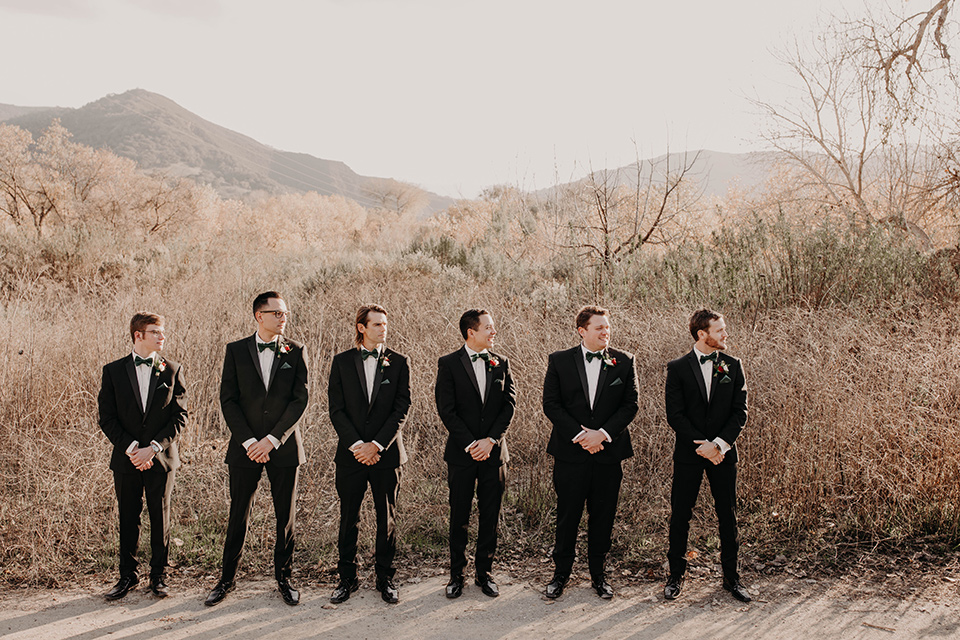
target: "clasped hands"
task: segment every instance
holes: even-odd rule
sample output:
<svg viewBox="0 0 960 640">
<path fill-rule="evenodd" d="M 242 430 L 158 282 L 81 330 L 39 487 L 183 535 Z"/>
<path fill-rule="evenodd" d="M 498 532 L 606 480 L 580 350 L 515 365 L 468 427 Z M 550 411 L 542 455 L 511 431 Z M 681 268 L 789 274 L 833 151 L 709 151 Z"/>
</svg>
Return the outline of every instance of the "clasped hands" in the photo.
<svg viewBox="0 0 960 640">
<path fill-rule="evenodd" d="M 606 442 L 606 438 L 602 431 L 582 427 L 583 431 L 581 436 L 573 441 L 578 444 L 591 455 L 603 450 L 603 443 Z"/>
<path fill-rule="evenodd" d="M 151 468 L 153 464 L 153 459 L 156 454 L 151 445 L 146 447 L 139 447 L 127 453 L 128 456 L 131 462 L 138 471 L 145 471 Z"/>
<path fill-rule="evenodd" d="M 694 443 L 699 445 L 696 451 L 697 454 L 705 458 L 716 465 L 723 461 L 724 457 L 724 453 L 721 452 L 720 446 L 713 442 L 705 440 L 695 440 Z"/>
<path fill-rule="evenodd" d="M 365 465 L 370 466 L 376 464 L 380 458 L 380 451 L 377 445 L 372 442 L 367 442 L 360 444 L 356 444 L 349 449 L 353 454 L 356 460 Z"/>
<path fill-rule="evenodd" d="M 479 462 L 487 460 L 489 458 L 494 446 L 493 442 L 488 438 L 481 438 L 470 445 L 467 450 L 468 452 L 474 460 Z"/>
<path fill-rule="evenodd" d="M 249 446 L 246 451 L 248 458 L 257 463 L 268 463 L 270 454 L 274 449 L 274 444 L 265 435 L 265 437 Z"/>
</svg>

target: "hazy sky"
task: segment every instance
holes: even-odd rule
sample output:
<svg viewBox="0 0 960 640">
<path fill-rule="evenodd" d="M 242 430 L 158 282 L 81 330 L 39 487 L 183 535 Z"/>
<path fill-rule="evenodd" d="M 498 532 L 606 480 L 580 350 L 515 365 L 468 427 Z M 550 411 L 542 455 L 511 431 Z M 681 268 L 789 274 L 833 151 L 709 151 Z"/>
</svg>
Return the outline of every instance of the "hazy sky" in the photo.
<svg viewBox="0 0 960 640">
<path fill-rule="evenodd" d="M 0 102 L 26 106 L 80 106 L 109 94 L 139 88 L 160 93 L 202 117 L 280 149 L 343 161 L 359 173 L 407 180 L 448 195 L 474 197 L 483 186 L 506 182 L 532 188 L 583 175 L 587 166 L 614 168 L 634 161 L 634 139 L 642 157 L 685 148 L 736 152 L 757 148 L 758 117 L 743 95 L 780 96 L 787 76 L 769 52 L 780 43 L 811 32 L 822 9 L 861 6 L 861 0 L 593 0 L 589 1 L 321 0 L 0 0 L 0 55 L 5 62 Z"/>
</svg>

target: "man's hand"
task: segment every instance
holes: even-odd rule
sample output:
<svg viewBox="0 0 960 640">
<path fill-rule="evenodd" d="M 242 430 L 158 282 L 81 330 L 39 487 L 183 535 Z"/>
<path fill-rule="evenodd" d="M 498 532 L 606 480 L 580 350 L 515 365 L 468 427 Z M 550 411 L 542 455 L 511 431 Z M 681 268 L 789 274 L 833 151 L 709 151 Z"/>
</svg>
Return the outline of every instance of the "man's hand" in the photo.
<svg viewBox="0 0 960 640">
<path fill-rule="evenodd" d="M 247 449 L 248 458 L 257 463 L 267 463 L 269 460 L 269 455 L 274 449 L 273 443 L 266 437 L 253 444 Z"/>
<path fill-rule="evenodd" d="M 704 440 L 695 440 L 694 443 L 699 445 L 696 451 L 697 454 L 707 459 L 715 465 L 719 464 L 724 458 L 724 454 L 720 452 L 720 447 L 716 444 L 710 441 Z"/>
<path fill-rule="evenodd" d="M 356 460 L 367 466 L 375 464 L 380 460 L 380 451 L 376 444 L 372 442 L 366 442 L 351 449 Z"/>
<path fill-rule="evenodd" d="M 604 434 L 598 430 L 590 429 L 585 429 L 585 434 L 576 442 L 585 450 L 592 455 L 603 449 L 603 444 L 606 440 Z"/>
<path fill-rule="evenodd" d="M 468 450 L 472 458 L 477 461 L 484 461 L 489 458 L 494 445 L 489 438 L 483 438 L 476 441 Z"/>
<path fill-rule="evenodd" d="M 153 448 L 148 446 L 143 448 L 138 448 L 129 454 L 128 455 L 135 468 L 140 471 L 144 471 L 152 467 L 152 460 L 155 455 Z"/>
</svg>

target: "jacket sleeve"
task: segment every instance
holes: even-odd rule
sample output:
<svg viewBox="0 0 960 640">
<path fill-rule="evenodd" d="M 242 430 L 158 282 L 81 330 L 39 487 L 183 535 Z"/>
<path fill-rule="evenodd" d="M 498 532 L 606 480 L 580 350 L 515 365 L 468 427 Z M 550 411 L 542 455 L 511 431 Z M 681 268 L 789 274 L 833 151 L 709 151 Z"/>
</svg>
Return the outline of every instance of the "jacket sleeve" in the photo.
<svg viewBox="0 0 960 640">
<path fill-rule="evenodd" d="M 358 441 L 362 440 L 356 427 L 350 419 L 346 411 L 346 404 L 343 389 L 343 383 L 338 358 L 335 357 L 331 365 L 331 370 L 328 383 L 328 401 L 329 415 L 334 428 L 341 442 L 345 442 L 348 447 Z"/>
<path fill-rule="evenodd" d="M 737 373 L 734 378 L 734 395 L 730 414 L 718 435 L 728 444 L 732 446 L 746 424 L 747 420 L 747 389 L 742 364 L 738 362 Z"/>
<path fill-rule="evenodd" d="M 504 376 L 504 385 L 503 389 L 504 399 L 503 404 L 490 429 L 489 436 L 499 442 L 505 434 L 511 422 L 515 412 L 516 400 L 516 394 L 513 380 L 509 370 L 509 361 L 503 358 Z"/>
<path fill-rule="evenodd" d="M 172 376 L 173 392 L 172 399 L 169 408 L 171 413 L 168 423 L 155 435 L 154 440 L 165 450 L 176 440 L 185 425 L 187 416 L 187 407 L 185 399 L 186 391 L 183 379 L 183 366 L 178 364 Z"/>
<path fill-rule="evenodd" d="M 705 436 L 696 428 L 688 418 L 685 411 L 686 407 L 682 377 L 676 365 L 668 365 L 665 389 L 665 405 L 668 423 L 683 441 L 692 446 L 695 440 L 708 440 Z"/>
<path fill-rule="evenodd" d="M 235 358 L 229 344 L 226 349 L 220 391 L 220 401 L 222 414 L 234 440 L 239 444 L 251 439 L 257 439 L 248 423 L 240 405 L 240 392 Z"/>
<path fill-rule="evenodd" d="M 559 373 L 556 364 L 556 354 L 551 354 L 548 359 L 548 364 L 543 387 L 543 411 L 558 432 L 561 439 L 567 442 L 572 441 L 582 429 L 582 425 L 564 408 L 563 397 Z"/>
<path fill-rule="evenodd" d="M 612 439 L 616 439 L 632 422 L 639 410 L 638 399 L 638 392 L 635 368 L 635 361 L 633 357 L 629 357 L 629 366 L 626 373 L 628 380 L 625 380 L 625 387 L 620 405 L 602 427 Z"/>
<path fill-rule="evenodd" d="M 465 450 L 476 438 L 456 412 L 456 398 L 455 385 L 452 374 L 446 364 L 444 358 L 439 358 L 438 363 L 438 370 L 435 388 L 435 397 L 438 415 L 448 431 L 453 442 L 460 451 Z"/>
<path fill-rule="evenodd" d="M 99 426 L 111 443 L 125 451 L 136 438 L 123 428 L 119 418 L 117 400 L 115 392 L 115 386 L 108 366 L 104 366 L 102 373 L 102 382 L 100 391 L 98 395 L 99 417 Z"/>
<path fill-rule="evenodd" d="M 300 352 L 296 367 L 296 379 L 293 386 L 292 396 L 285 409 L 278 420 L 276 425 L 271 429 L 270 434 L 279 440 L 283 445 L 293 433 L 297 422 L 305 410 L 308 400 L 306 353 L 305 347 L 301 345 L 299 348 Z"/>
<path fill-rule="evenodd" d="M 404 358 L 396 381 L 397 385 L 392 411 L 374 438 L 377 442 L 386 449 L 393 444 L 405 420 L 411 405 L 411 398 L 409 384 L 409 369 L 408 360 Z"/>
</svg>

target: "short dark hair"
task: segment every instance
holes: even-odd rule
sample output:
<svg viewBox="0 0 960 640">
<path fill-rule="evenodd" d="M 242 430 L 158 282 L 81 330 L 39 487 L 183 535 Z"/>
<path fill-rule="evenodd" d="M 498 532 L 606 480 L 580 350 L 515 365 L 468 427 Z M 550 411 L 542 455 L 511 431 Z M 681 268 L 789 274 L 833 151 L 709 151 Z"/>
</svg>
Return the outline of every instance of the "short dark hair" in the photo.
<svg viewBox="0 0 960 640">
<path fill-rule="evenodd" d="M 130 322 L 130 334 L 132 342 L 135 342 L 135 332 L 145 332 L 147 326 L 152 324 L 160 326 L 164 324 L 164 320 L 163 316 L 149 312 L 141 311 L 135 313 Z"/>
<path fill-rule="evenodd" d="M 708 331 L 712 321 L 722 319 L 723 315 L 717 312 L 704 308 L 694 312 L 690 319 L 690 331 L 694 341 L 699 340 L 698 332 L 701 330 Z"/>
<path fill-rule="evenodd" d="M 356 315 L 355 326 L 356 332 L 355 341 L 356 346 L 359 347 L 363 344 L 363 334 L 356 327 L 358 325 L 362 325 L 366 326 L 368 322 L 368 317 L 370 313 L 375 312 L 381 313 L 387 316 L 387 311 L 382 306 L 375 304 L 368 304 L 359 308 Z"/>
<path fill-rule="evenodd" d="M 488 311 L 484 309 L 478 309 L 474 308 L 468 310 L 463 313 L 459 321 L 459 326 L 461 334 L 464 340 L 466 340 L 468 336 L 467 329 L 478 330 L 480 323 L 480 316 L 485 315 L 489 315 Z"/>
<path fill-rule="evenodd" d="M 253 313 L 255 314 L 267 306 L 269 298 L 283 299 L 283 297 L 278 291 L 269 291 L 258 294 L 254 299 L 252 305 Z"/>
<path fill-rule="evenodd" d="M 596 315 L 609 316 L 609 311 L 605 308 L 593 305 L 588 305 L 581 308 L 578 312 L 576 318 L 576 328 L 586 328 L 589 323 L 591 318 Z"/>
</svg>

